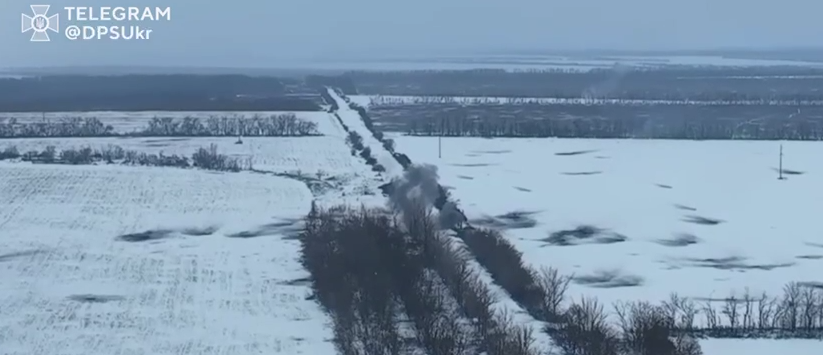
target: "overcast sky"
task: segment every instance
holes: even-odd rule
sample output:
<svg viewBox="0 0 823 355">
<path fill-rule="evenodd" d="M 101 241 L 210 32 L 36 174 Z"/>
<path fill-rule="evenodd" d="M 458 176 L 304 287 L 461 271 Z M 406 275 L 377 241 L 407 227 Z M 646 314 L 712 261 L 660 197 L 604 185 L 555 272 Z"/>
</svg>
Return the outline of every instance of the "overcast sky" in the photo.
<svg viewBox="0 0 823 355">
<path fill-rule="evenodd" d="M 823 0 L 439 0 L 82 0 L 43 0 L 61 14 L 61 34 L 50 33 L 50 43 L 29 43 L 30 33 L 21 34 L 21 12 L 29 13 L 30 0 L 0 0 L 0 67 L 25 66 L 95 65 L 240 66 L 264 67 L 309 58 L 330 60 L 337 57 L 401 55 L 405 53 L 430 54 L 507 49 L 688 49 L 733 47 L 823 46 Z M 106 23 L 121 25 L 136 25 L 153 29 L 150 41 L 68 41 L 62 32 L 68 24 L 62 6 L 168 6 L 172 7 L 172 20 L 167 23 Z M 84 23 L 96 26 L 102 23 Z"/>
</svg>

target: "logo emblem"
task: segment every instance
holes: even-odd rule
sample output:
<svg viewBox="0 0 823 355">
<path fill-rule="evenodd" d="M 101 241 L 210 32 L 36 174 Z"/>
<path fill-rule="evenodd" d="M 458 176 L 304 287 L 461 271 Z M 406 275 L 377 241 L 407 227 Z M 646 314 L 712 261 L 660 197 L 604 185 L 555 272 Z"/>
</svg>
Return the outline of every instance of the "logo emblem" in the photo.
<svg viewBox="0 0 823 355">
<path fill-rule="evenodd" d="M 35 42 L 46 42 L 50 41 L 47 31 L 59 32 L 59 14 L 55 14 L 51 16 L 47 16 L 50 5 L 30 5 L 33 16 L 30 16 L 24 13 L 22 15 L 22 34 L 31 31 L 33 32 L 30 41 Z"/>
</svg>

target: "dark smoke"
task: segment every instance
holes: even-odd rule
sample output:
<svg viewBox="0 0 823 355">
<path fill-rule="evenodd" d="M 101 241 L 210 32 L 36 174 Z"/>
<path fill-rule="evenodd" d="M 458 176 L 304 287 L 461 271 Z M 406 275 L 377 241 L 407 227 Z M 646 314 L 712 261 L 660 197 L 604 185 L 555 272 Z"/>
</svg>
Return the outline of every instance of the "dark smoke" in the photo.
<svg viewBox="0 0 823 355">
<path fill-rule="evenodd" d="M 405 170 L 403 177 L 393 180 L 389 196 L 389 204 L 392 210 L 403 213 L 412 213 L 421 202 L 427 208 L 435 207 L 436 202 L 444 197 L 440 195 L 446 191 L 438 184 L 439 177 L 436 166 L 428 164 L 418 164 L 410 166 Z M 438 215 L 438 222 L 441 228 L 450 229 L 458 226 L 467 220 L 464 215 L 453 201 L 446 201 L 442 206 Z"/>
</svg>

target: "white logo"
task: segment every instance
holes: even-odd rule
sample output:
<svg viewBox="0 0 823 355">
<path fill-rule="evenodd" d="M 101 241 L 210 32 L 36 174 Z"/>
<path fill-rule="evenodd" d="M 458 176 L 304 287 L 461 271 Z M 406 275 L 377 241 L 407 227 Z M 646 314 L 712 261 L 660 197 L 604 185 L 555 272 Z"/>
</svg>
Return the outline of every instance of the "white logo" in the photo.
<svg viewBox="0 0 823 355">
<path fill-rule="evenodd" d="M 22 17 L 22 33 L 33 31 L 30 41 L 35 42 L 48 42 L 50 39 L 47 30 L 57 33 L 59 30 L 59 14 L 55 14 L 51 16 L 47 17 L 47 15 L 50 5 L 30 5 L 30 7 L 34 16 L 29 16 L 23 12 Z"/>
</svg>

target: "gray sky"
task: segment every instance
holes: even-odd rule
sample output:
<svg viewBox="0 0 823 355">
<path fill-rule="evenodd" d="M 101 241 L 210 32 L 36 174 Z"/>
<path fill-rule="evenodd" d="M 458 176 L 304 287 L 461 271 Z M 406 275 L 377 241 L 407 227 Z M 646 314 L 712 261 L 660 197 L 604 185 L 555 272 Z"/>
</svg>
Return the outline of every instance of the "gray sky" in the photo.
<svg viewBox="0 0 823 355">
<path fill-rule="evenodd" d="M 823 46 L 823 0 L 459 0 L 83 0 L 43 0 L 61 14 L 61 32 L 67 25 L 62 6 L 171 6 L 172 21 L 159 23 L 104 23 L 108 25 L 137 25 L 154 29 L 151 39 L 144 41 L 68 41 L 62 33 L 50 33 L 51 43 L 30 43 L 30 34 L 21 34 L 21 12 L 29 13 L 30 0 L 0 0 L 0 66 L 133 65 L 266 67 L 307 58 L 330 60 L 347 56 L 376 56 L 414 54 L 445 54 L 464 51 L 480 51 L 510 48 L 527 49 L 691 49 L 729 47 Z M 102 23 L 83 23 L 96 26 Z"/>
</svg>

